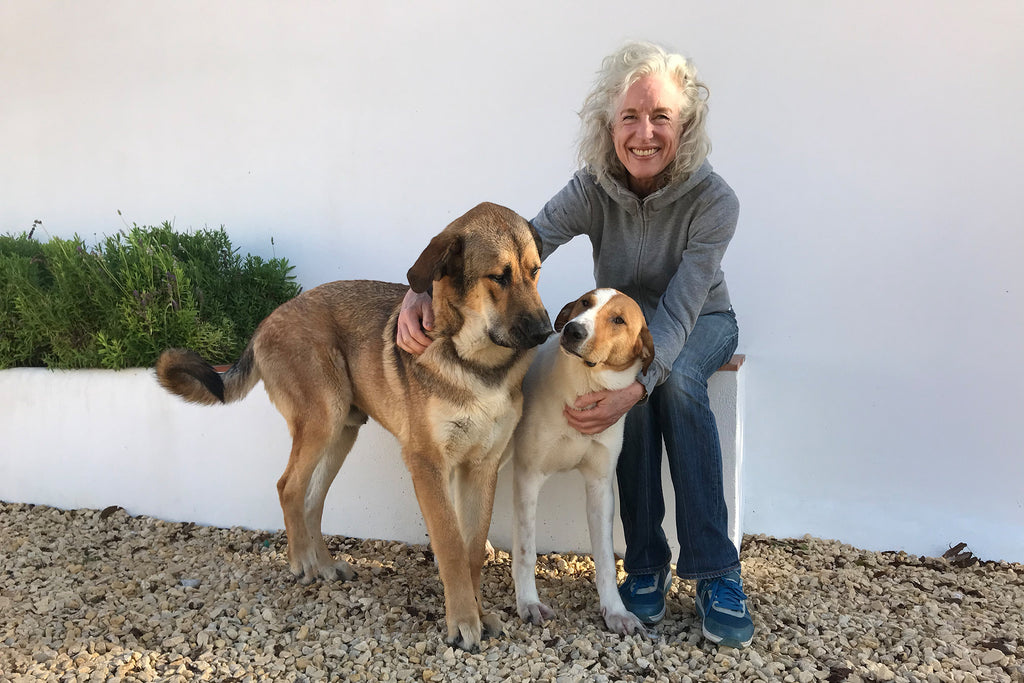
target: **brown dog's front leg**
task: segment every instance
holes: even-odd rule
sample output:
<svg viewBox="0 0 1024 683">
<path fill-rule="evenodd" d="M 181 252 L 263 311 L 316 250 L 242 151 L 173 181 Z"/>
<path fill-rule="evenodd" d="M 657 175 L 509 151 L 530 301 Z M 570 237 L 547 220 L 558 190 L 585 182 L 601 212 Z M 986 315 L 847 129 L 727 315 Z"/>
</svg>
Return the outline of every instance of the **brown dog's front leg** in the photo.
<svg viewBox="0 0 1024 683">
<path fill-rule="evenodd" d="M 406 458 L 411 473 L 415 491 L 431 540 L 431 545 L 437 561 L 441 580 L 444 587 L 447 634 L 446 641 L 451 645 L 470 651 L 477 651 L 482 637 L 482 627 L 474 587 L 468 552 L 461 533 L 458 518 L 451 497 L 448 484 L 448 473 L 437 467 L 431 457 L 417 454 Z"/>
<path fill-rule="evenodd" d="M 504 627 L 500 618 L 485 611 L 481 588 L 482 569 L 487 557 L 487 536 L 491 521 L 499 460 L 495 457 L 476 464 L 457 467 L 454 480 L 455 487 L 454 496 L 462 537 L 467 549 L 469 565 L 479 612 L 486 635 L 492 637 L 502 634 Z"/>
</svg>

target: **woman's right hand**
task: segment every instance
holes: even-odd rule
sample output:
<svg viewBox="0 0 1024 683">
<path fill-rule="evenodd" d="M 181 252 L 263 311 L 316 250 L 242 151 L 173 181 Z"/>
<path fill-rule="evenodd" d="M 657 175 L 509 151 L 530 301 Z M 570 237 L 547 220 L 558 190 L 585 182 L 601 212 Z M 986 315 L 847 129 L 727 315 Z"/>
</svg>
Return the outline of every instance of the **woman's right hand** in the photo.
<svg viewBox="0 0 1024 683">
<path fill-rule="evenodd" d="M 417 293 L 410 289 L 404 297 L 398 319 L 396 339 L 397 345 L 402 349 L 414 355 L 419 355 L 433 342 L 426 332 L 433 329 L 434 321 L 431 296 L 427 292 Z"/>
</svg>

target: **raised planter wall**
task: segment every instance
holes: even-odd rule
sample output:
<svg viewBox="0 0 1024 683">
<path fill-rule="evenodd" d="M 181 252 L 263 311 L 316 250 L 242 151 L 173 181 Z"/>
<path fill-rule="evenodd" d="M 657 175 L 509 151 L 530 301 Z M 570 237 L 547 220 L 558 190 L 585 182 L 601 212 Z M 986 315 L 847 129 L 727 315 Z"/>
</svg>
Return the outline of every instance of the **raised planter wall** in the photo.
<svg viewBox="0 0 1024 683">
<path fill-rule="evenodd" d="M 285 466 L 291 445 L 286 425 L 259 386 L 241 403 L 213 407 L 190 405 L 160 389 L 151 369 L 55 371 L 36 368 L 0 370 L 0 500 L 49 505 L 65 509 L 122 506 L 131 514 L 210 525 L 274 530 L 284 528 L 275 485 Z M 402 462 L 396 440 L 372 420 L 366 425 L 328 495 L 323 521 L 325 533 L 423 543 L 428 541 L 409 475 Z M 742 532 L 743 358 L 714 375 L 709 386 L 723 446 L 726 500 L 730 510 L 730 535 L 738 545 Z M 552 476 L 542 492 L 538 512 L 538 550 L 590 552 L 582 477 L 573 472 Z M 509 549 L 512 537 L 511 472 L 503 471 L 499 479 L 490 538 L 495 547 Z M 674 512 L 669 499 L 666 514 L 669 539 Z M 616 549 L 623 550 L 622 532 L 616 517 Z M 672 491 L 665 467 L 665 491 Z"/>
</svg>

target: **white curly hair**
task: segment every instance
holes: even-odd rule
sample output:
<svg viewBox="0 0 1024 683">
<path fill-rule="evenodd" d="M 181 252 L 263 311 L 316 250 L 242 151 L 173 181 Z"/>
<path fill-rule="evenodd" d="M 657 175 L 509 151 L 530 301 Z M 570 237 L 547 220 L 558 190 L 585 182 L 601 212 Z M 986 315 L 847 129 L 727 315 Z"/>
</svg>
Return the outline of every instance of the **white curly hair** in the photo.
<svg viewBox="0 0 1024 683">
<path fill-rule="evenodd" d="M 675 158 L 662 173 L 662 185 L 686 178 L 700 166 L 710 151 L 711 146 L 706 130 L 708 88 L 698 79 L 695 67 L 683 56 L 668 52 L 660 46 L 647 42 L 638 41 L 629 43 L 604 59 L 594 85 L 585 100 L 580 115 L 581 125 L 578 149 L 578 159 L 581 166 L 588 169 L 600 179 L 610 176 L 624 182 L 628 174 L 615 152 L 612 136 L 612 123 L 616 108 L 627 89 L 639 79 L 649 75 L 661 75 L 669 77 L 678 85 L 683 96 L 683 104 L 680 114 L 680 135 Z"/>
</svg>

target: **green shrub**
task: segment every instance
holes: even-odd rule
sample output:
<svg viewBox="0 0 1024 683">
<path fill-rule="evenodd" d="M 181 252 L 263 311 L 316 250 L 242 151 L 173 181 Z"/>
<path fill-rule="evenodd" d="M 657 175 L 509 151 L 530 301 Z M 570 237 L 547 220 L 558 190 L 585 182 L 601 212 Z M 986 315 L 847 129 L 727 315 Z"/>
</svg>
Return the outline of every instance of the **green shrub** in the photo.
<svg viewBox="0 0 1024 683">
<path fill-rule="evenodd" d="M 77 235 L 71 239 L 53 238 L 43 244 L 32 237 L 33 231 L 16 236 L 0 234 L 0 367 L 39 366 L 54 368 L 121 368 L 151 366 L 162 349 L 170 347 L 189 347 L 216 365 L 236 360 L 258 323 L 274 308 L 300 292 L 287 259 L 246 255 L 243 259 L 232 246 L 224 229 L 177 233 L 166 223 L 159 227 L 132 227 L 105 238 L 91 249 Z"/>
</svg>

